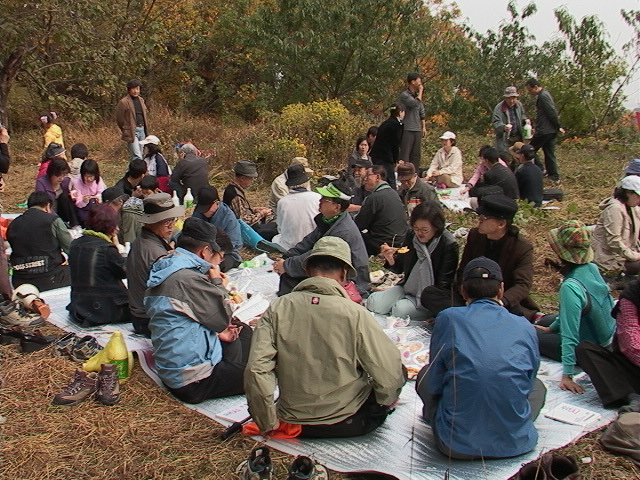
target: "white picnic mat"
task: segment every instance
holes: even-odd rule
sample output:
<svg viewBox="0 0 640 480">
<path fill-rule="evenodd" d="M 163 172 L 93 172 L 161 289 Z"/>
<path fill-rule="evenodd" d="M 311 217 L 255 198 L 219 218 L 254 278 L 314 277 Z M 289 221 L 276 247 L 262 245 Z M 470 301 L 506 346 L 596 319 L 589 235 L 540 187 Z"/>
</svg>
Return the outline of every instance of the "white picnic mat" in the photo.
<svg viewBox="0 0 640 480">
<path fill-rule="evenodd" d="M 448 209 L 454 211 L 452 212 L 460 213 L 467 209 L 471 209 L 468 193 L 459 194 L 463 187 L 459 187 L 455 188 L 450 188 L 439 190 L 437 192 L 439 201 Z"/>
<path fill-rule="evenodd" d="M 404 387 L 396 410 L 379 429 L 366 436 L 349 439 L 311 440 L 266 440 L 267 445 L 289 454 L 312 456 L 330 469 L 341 472 L 378 472 L 390 475 L 402 480 L 442 480 L 447 469 L 451 479 L 506 479 L 515 474 L 522 464 L 535 459 L 546 451 L 564 446 L 587 433 L 611 422 L 616 416 L 616 412 L 602 409 L 596 393 L 584 373 L 574 378 L 586 387 L 586 394 L 576 395 L 560 390 L 557 385 L 561 374 L 560 363 L 544 360 L 549 373 L 539 376 L 548 389 L 546 405 L 536 423 L 540 438 L 536 450 L 528 454 L 511 459 L 469 462 L 451 461 L 434 449 L 431 429 L 421 419 L 422 403 L 415 393 L 415 382 L 410 382 Z M 153 359 L 150 341 L 132 334 L 128 325 L 110 325 L 91 330 L 82 329 L 70 323 L 65 308 L 69 300 L 69 287 L 43 293 L 43 297 L 50 303 L 52 311 L 49 321 L 65 330 L 96 335 L 100 343 L 105 343 L 113 329 L 119 329 L 127 332 L 126 338 L 129 348 L 138 352 L 141 365 L 147 374 L 161 386 L 153 368 Z M 243 395 L 223 399 L 209 400 L 197 405 L 184 404 L 226 426 L 246 415 L 246 402 Z M 266 267 L 235 272 L 232 276 L 241 291 L 271 297 L 277 286 L 277 277 Z M 546 411 L 564 402 L 594 411 L 601 415 L 600 419 L 584 428 L 561 423 L 544 417 Z M 409 340 L 419 340 L 428 344 L 426 333 L 418 327 L 410 327 Z"/>
</svg>

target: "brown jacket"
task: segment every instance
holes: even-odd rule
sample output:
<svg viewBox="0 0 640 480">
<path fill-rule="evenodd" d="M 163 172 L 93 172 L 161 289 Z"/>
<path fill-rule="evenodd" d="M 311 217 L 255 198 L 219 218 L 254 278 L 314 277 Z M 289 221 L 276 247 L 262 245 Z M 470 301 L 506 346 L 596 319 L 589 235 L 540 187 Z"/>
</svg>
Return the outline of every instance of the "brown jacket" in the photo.
<svg viewBox="0 0 640 480">
<path fill-rule="evenodd" d="M 122 133 L 121 138 L 124 141 L 128 143 L 132 143 L 135 137 L 136 121 L 134 106 L 130 95 L 127 94 L 118 102 L 115 113 L 116 118 L 116 122 Z M 138 97 L 141 104 L 145 127 L 145 138 L 148 134 L 149 126 L 146 106 L 143 97 Z"/>
<path fill-rule="evenodd" d="M 522 315 L 530 319 L 540 307 L 529 297 L 533 281 L 534 270 L 533 265 L 533 247 L 530 241 L 518 233 L 514 226 L 514 231 L 507 234 L 500 250 L 499 258 L 495 259 L 501 268 L 504 281 L 504 290 L 503 301 L 506 307 L 513 313 L 517 315 Z M 477 228 L 473 228 L 469 233 L 457 274 L 457 284 L 461 285 L 463 271 L 468 262 L 475 258 L 482 256 L 487 256 L 488 241 L 487 236 L 479 233 Z"/>
</svg>

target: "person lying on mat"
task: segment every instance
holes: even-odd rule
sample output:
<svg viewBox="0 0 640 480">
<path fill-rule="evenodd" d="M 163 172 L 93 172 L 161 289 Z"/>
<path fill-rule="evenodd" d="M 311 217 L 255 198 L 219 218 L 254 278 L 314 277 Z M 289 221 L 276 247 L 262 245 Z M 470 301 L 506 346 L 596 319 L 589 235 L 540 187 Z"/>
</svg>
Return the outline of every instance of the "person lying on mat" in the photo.
<svg viewBox="0 0 640 480">
<path fill-rule="evenodd" d="M 301 426 L 300 436 L 312 438 L 352 437 L 366 434 L 381 425 L 390 411 L 389 407 L 397 400 L 405 380 L 399 351 L 366 309 L 352 301 L 342 286 L 346 279 L 355 275 L 348 244 L 340 237 L 326 236 L 318 240 L 304 263 L 308 278 L 299 283 L 290 294 L 274 299 L 255 329 L 245 376 L 245 390 L 250 413 L 262 433 L 268 434 L 292 424 Z M 277 383 L 280 397 L 274 403 L 274 391 Z"/>
<path fill-rule="evenodd" d="M 223 260 L 226 249 L 232 248 L 231 242 L 222 230 L 200 219 L 192 217 L 186 220 L 175 251 L 170 255 L 160 259 L 152 265 L 144 301 L 144 305 L 150 318 L 149 326 L 158 376 L 173 394 L 182 401 L 189 403 L 199 403 L 210 398 L 218 398 L 243 393 L 243 376 L 252 335 L 251 328 L 240 322 L 232 321 L 226 289 L 227 277 L 220 270 L 218 266 Z"/>
<path fill-rule="evenodd" d="M 531 451 L 537 443 L 538 435 L 533 423 L 545 402 L 546 388 L 536 377 L 539 366 L 538 344 L 535 329 L 524 317 L 512 314 L 499 303 L 504 291 L 502 271 L 496 262 L 485 257 L 480 257 L 468 262 L 463 272 L 462 293 L 467 305 L 445 309 L 437 316 L 430 344 L 430 363 L 421 370 L 417 378 L 416 391 L 424 403 L 423 414 L 425 420 L 432 428 L 437 448 L 448 457 L 461 460 L 513 457 Z"/>
</svg>

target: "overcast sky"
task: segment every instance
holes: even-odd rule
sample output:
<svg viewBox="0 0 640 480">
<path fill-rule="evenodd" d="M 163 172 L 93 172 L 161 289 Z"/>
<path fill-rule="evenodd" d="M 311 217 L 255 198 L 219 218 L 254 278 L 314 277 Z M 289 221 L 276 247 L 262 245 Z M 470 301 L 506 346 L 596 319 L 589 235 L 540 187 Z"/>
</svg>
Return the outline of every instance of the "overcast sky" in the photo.
<svg viewBox="0 0 640 480">
<path fill-rule="evenodd" d="M 612 0 L 608 1 L 590 0 L 533 0 L 537 7 L 537 13 L 525 20 L 525 24 L 536 38 L 536 43 L 541 43 L 551 38 L 558 33 L 557 24 L 554 14 L 555 9 L 565 6 L 571 15 L 579 21 L 583 16 L 596 14 L 603 21 L 609 32 L 609 39 L 612 46 L 621 52 L 622 46 L 631 39 L 632 31 L 620 15 L 620 9 L 632 10 L 640 10 L 640 0 Z M 457 3 L 461 10 L 463 18 L 468 18 L 470 24 L 476 31 L 485 32 L 489 29 L 496 30 L 502 20 L 510 17 L 506 9 L 509 0 L 448 0 L 448 3 Z M 636 74 L 636 78 L 626 90 L 627 98 L 626 107 L 633 108 L 640 104 L 640 76 Z M 524 0 L 518 0 L 517 4 L 520 10 L 530 1 Z"/>
</svg>

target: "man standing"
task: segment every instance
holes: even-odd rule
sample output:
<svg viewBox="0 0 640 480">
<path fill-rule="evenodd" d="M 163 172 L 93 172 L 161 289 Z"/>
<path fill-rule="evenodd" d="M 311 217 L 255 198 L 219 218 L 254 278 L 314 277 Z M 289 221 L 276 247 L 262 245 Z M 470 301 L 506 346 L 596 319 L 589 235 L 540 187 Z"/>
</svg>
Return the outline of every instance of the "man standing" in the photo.
<svg viewBox="0 0 640 480">
<path fill-rule="evenodd" d="M 462 293 L 467 306 L 450 308 L 440 313 L 437 317 L 430 344 L 430 364 L 419 373 L 416 389 L 424 403 L 423 416 L 432 428 L 437 448 L 450 458 L 466 460 L 513 457 L 531 451 L 537 443 L 538 434 L 533 424 L 544 404 L 547 389 L 536 377 L 539 365 L 538 342 L 534 327 L 524 318 L 510 313 L 500 305 L 503 290 L 502 273 L 497 263 L 485 257 L 479 257 L 468 263 L 463 272 Z"/>
<path fill-rule="evenodd" d="M 388 407 L 396 401 L 405 380 L 398 351 L 366 309 L 350 300 L 342 285 L 355 274 L 348 244 L 339 237 L 325 236 L 318 241 L 304 262 L 307 278 L 296 287 L 293 292 L 272 302 L 257 326 L 245 375 L 245 387 L 249 411 L 261 431 L 266 434 L 287 423 L 300 426 L 300 436 L 310 438 L 350 437 L 366 434 L 381 425 L 390 411 Z M 280 391 L 278 401 L 274 403 L 274 391 L 277 384 Z"/>
<path fill-rule="evenodd" d="M 413 163 L 417 171 L 419 170 L 421 158 L 421 143 L 422 137 L 426 136 L 425 109 L 422 101 L 423 91 L 422 77 L 417 73 L 413 72 L 408 74 L 407 79 L 407 89 L 401 93 L 398 102 L 404 106 L 405 114 L 403 124 L 404 126 L 402 140 L 400 146 L 400 153 L 399 160 Z"/>
<path fill-rule="evenodd" d="M 56 215 L 52 213 L 52 201 L 46 192 L 39 191 L 31 193 L 27 201 L 28 210 L 10 223 L 7 232 L 7 238 L 12 248 L 10 259 L 13 270 L 13 283 L 16 287 L 24 283 L 34 284 L 41 292 L 70 285 L 70 270 L 61 252 L 68 254 L 72 238 L 63 221 Z"/>
<path fill-rule="evenodd" d="M 121 139 L 127 143 L 131 156 L 130 160 L 143 159 L 142 150 L 140 146 L 139 141 L 144 139 L 148 134 L 149 127 L 146 106 L 144 100 L 140 95 L 141 81 L 137 79 L 132 79 L 127 84 L 128 94 L 123 97 L 117 104 L 115 115 L 117 124 L 122 133 Z"/>
<path fill-rule="evenodd" d="M 243 324 L 231 321 L 231 311 L 226 289 L 227 277 L 217 267 L 224 257 L 224 252 L 216 240 L 217 231 L 215 227 L 202 220 L 191 217 L 185 221 L 175 252 L 153 264 L 147 286 L 144 304 L 150 318 L 149 326 L 158 375 L 170 392 L 183 402 L 198 403 L 211 398 L 217 398 L 244 393 L 243 376 L 248 356 L 252 333 L 251 328 Z"/>
<path fill-rule="evenodd" d="M 143 304 L 144 295 L 151 267 L 155 261 L 169 253 L 173 249 L 168 243 L 173 233 L 173 228 L 176 218 L 184 216 L 184 207 L 174 206 L 170 195 L 166 193 L 158 193 L 150 195 L 144 199 L 144 213 L 139 221 L 143 224 L 139 237 L 132 243 L 130 252 L 127 257 L 126 266 L 128 285 L 128 295 L 129 307 L 135 332 L 150 337 L 149 325 L 149 317 Z"/>
<path fill-rule="evenodd" d="M 537 151 L 541 148 L 543 152 L 544 156 L 546 175 L 555 183 L 559 183 L 559 176 L 555 150 L 558 132 L 564 133 L 564 129 L 561 128 L 556 108 L 552 97 L 548 91 L 543 88 L 536 78 L 529 78 L 526 83 L 527 90 L 531 95 L 536 96 L 536 104 L 537 114 L 535 128 L 535 132 L 530 142 Z"/>
<path fill-rule="evenodd" d="M 492 123 L 495 134 L 495 148 L 500 152 L 505 151 L 516 142 L 522 142 L 524 137 L 523 130 L 525 123 L 528 119 L 525 113 L 523 105 L 518 99 L 519 95 L 515 86 L 510 86 L 506 88 L 503 96 L 504 100 L 498 103 L 493 110 Z"/>
<path fill-rule="evenodd" d="M 397 192 L 389 186 L 386 180 L 386 168 L 381 165 L 375 165 L 368 169 L 364 181 L 364 186 L 371 194 L 366 199 L 354 220 L 361 233 L 369 255 L 379 255 L 381 244 L 386 243 L 391 246 L 396 245 L 403 240 L 408 228 L 403 204 Z"/>
<path fill-rule="evenodd" d="M 389 106 L 390 114 L 389 118 L 382 123 L 378 129 L 376 141 L 370 151 L 370 155 L 372 163 L 378 165 L 384 165 L 387 170 L 387 181 L 392 188 L 396 189 L 395 172 L 395 168 L 399 160 L 399 152 L 403 134 L 403 119 L 405 114 L 403 105 L 399 103 L 394 103 Z"/>
</svg>

